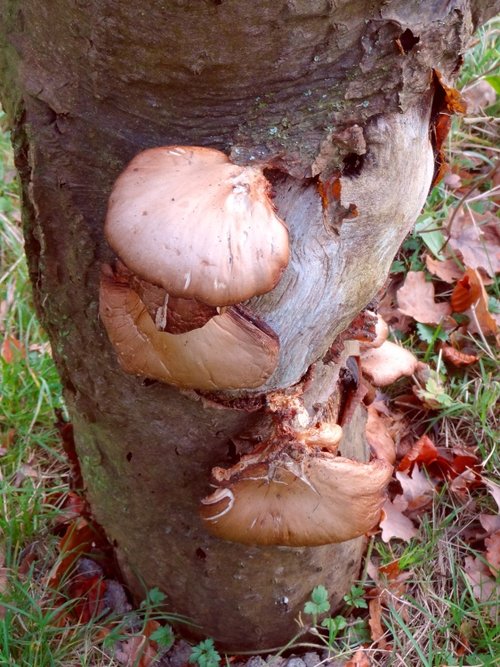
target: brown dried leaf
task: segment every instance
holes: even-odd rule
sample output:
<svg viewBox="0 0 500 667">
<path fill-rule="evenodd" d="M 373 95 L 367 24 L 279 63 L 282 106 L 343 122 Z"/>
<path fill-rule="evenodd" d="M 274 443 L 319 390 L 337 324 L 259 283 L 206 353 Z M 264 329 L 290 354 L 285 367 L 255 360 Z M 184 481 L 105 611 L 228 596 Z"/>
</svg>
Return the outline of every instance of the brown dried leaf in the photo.
<svg viewBox="0 0 500 667">
<path fill-rule="evenodd" d="M 411 476 L 404 472 L 399 471 L 394 474 L 401 485 L 403 492 L 403 496 L 407 504 L 407 511 L 413 511 L 421 509 L 427 506 L 432 500 L 433 495 L 435 491 L 435 485 L 419 470 L 418 465 L 415 465 L 412 471 Z"/>
<path fill-rule="evenodd" d="M 496 532 L 500 532 L 500 515 L 479 514 L 479 520 L 482 526 L 488 535 Z"/>
<path fill-rule="evenodd" d="M 453 290 L 451 297 L 451 305 L 454 312 L 464 312 L 481 297 L 481 287 L 475 278 L 472 273 L 466 272 L 457 282 Z"/>
<path fill-rule="evenodd" d="M 434 259 L 431 255 L 426 254 L 425 259 L 426 267 L 430 273 L 436 276 L 441 280 L 448 283 L 453 284 L 462 277 L 463 271 L 453 259 L 448 259 L 441 261 Z"/>
<path fill-rule="evenodd" d="M 382 510 L 382 519 L 380 523 L 380 527 L 382 531 L 381 537 L 384 542 L 389 542 L 392 538 L 401 539 L 408 542 L 417 535 L 418 531 L 410 519 L 402 513 L 408 508 L 408 503 L 402 495 L 397 495 L 392 502 L 387 498 Z"/>
<path fill-rule="evenodd" d="M 480 558 L 467 556 L 464 560 L 464 567 L 465 575 L 471 585 L 474 597 L 479 601 L 483 603 L 489 603 L 488 609 L 491 620 L 495 620 L 500 610 L 500 585 L 490 575 L 488 567 Z"/>
<path fill-rule="evenodd" d="M 115 653 L 114 657 L 119 663 L 125 667 L 149 667 L 154 664 L 157 656 L 157 651 L 151 645 L 148 639 L 144 634 L 134 636 L 127 640 L 120 643 L 120 647 Z"/>
<path fill-rule="evenodd" d="M 401 461 L 398 468 L 399 471 L 408 471 L 414 462 L 428 464 L 438 458 L 438 452 L 435 445 L 427 435 L 424 435 L 416 441 L 410 450 Z"/>
<path fill-rule="evenodd" d="M 496 90 L 485 80 L 480 80 L 462 91 L 462 94 L 467 106 L 467 113 L 476 113 L 496 102 Z"/>
<path fill-rule="evenodd" d="M 8 365 L 16 359 L 19 358 L 26 358 L 26 351 L 24 345 L 18 339 L 11 335 L 9 335 L 3 340 L 0 351 L 0 355 Z"/>
<path fill-rule="evenodd" d="M 369 600 L 369 623 L 372 640 L 378 645 L 380 649 L 385 650 L 387 647 L 387 642 L 385 638 L 385 632 L 382 623 L 382 607 L 380 597 L 378 594 L 377 596 Z"/>
<path fill-rule="evenodd" d="M 500 223 L 493 213 L 489 212 L 484 214 L 472 213 L 468 210 L 461 209 L 454 217 L 450 233 L 449 245 L 462 255 L 465 265 L 473 269 L 483 268 L 493 278 L 500 270 Z"/>
<path fill-rule="evenodd" d="M 497 576 L 500 571 L 500 530 L 485 539 L 486 553 L 486 559 L 488 562 L 489 568 L 493 576 Z"/>
<path fill-rule="evenodd" d="M 13 485 L 15 488 L 19 488 L 21 486 L 25 479 L 29 478 L 34 479 L 38 479 L 41 474 L 30 465 L 26 463 L 21 465 L 14 476 Z"/>
<path fill-rule="evenodd" d="M 448 303 L 437 303 L 434 298 L 435 292 L 433 282 L 426 282 L 424 271 L 409 271 L 403 285 L 397 292 L 397 300 L 400 311 L 412 317 L 418 322 L 428 324 L 438 324 L 447 316 L 451 313 L 451 309 Z"/>
<path fill-rule="evenodd" d="M 464 502 L 466 501 L 469 496 L 469 489 L 476 481 L 476 475 L 471 469 L 467 469 L 451 480 L 449 487 L 449 491 L 455 494 Z"/>
<path fill-rule="evenodd" d="M 385 460 L 392 464 L 394 463 L 396 457 L 395 442 L 391 435 L 389 428 L 391 421 L 388 417 L 378 412 L 376 408 L 375 404 L 371 404 L 367 410 L 368 414 L 366 428 L 366 438 L 369 445 L 372 449 L 376 458 Z"/>
<path fill-rule="evenodd" d="M 372 663 L 363 649 L 360 649 L 345 663 L 344 667 L 370 667 Z"/>
<path fill-rule="evenodd" d="M 489 480 L 485 479 L 484 480 L 485 484 L 487 487 L 490 493 L 494 499 L 500 511 L 500 485 L 497 484 Z"/>
<path fill-rule="evenodd" d="M 478 361 L 479 357 L 476 355 L 466 354 L 456 349 L 449 345 L 443 345 L 441 348 L 442 355 L 445 361 L 449 362 L 455 366 L 462 367 L 470 365 Z"/>
</svg>

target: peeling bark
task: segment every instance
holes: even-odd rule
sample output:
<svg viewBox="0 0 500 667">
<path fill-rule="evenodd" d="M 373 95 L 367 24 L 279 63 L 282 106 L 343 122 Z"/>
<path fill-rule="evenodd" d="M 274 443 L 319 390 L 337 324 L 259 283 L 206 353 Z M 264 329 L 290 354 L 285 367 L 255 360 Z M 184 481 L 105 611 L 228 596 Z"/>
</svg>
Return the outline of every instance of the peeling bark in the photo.
<svg viewBox="0 0 500 667">
<path fill-rule="evenodd" d="M 3 0 L 0 34 L 1 95 L 12 124 L 16 159 L 23 186 L 23 214 L 27 252 L 38 311 L 49 333 L 75 430 L 76 441 L 92 508 L 115 545 L 126 579 L 136 595 L 156 584 L 167 593 L 169 607 L 199 622 L 201 635 L 211 635 L 227 649 L 260 648 L 284 642 L 295 630 L 293 622 L 315 584 L 325 584 L 336 606 L 358 572 L 363 539 L 315 548 L 251 547 L 210 538 L 198 517 L 198 501 L 210 491 L 208 481 L 213 465 L 231 465 L 232 442 L 239 434 L 266 428 L 265 393 L 304 381 L 304 402 L 312 419 L 324 419 L 341 404 L 339 372 L 348 350 L 325 357 L 335 339 L 376 293 L 400 244 L 424 201 L 433 173 L 428 128 L 436 69 L 449 82 L 459 68 L 461 53 L 475 24 L 494 13 L 499 2 L 458 0 L 411 3 L 404 0 L 260 0 L 251 3 L 240 0 L 154 0 L 143 10 L 130 0 L 52 0 Z M 279 335 L 281 350 L 277 371 L 257 393 L 239 391 L 220 396 L 202 396 L 124 374 L 98 319 L 98 278 L 101 264 L 114 258 L 101 233 L 110 188 L 127 161 L 143 148 L 171 144 L 202 145 L 224 150 L 235 163 L 265 165 L 275 188 L 275 203 L 290 229 L 292 260 L 275 290 L 244 305 Z M 341 454 L 362 461 L 367 458 L 359 409 L 345 428 Z"/>
</svg>

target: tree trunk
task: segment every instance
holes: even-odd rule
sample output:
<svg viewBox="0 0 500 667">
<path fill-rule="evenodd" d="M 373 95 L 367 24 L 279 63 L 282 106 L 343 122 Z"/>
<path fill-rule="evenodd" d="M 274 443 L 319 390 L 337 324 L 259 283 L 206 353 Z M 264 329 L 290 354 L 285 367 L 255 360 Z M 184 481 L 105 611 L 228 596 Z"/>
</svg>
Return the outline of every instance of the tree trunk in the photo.
<svg viewBox="0 0 500 667">
<path fill-rule="evenodd" d="M 475 25 L 494 11 L 494 3 L 463 0 L 425 2 L 344 0 L 153 0 L 142 10 L 133 0 L 54 0 L 48 4 L 32 0 L 4 0 L 0 60 L 3 102 L 12 124 L 16 160 L 23 184 L 23 214 L 27 253 L 38 311 L 48 332 L 63 383 L 91 507 L 116 548 L 126 581 L 137 596 L 154 585 L 166 591 L 170 609 L 189 616 L 226 649 L 262 648 L 283 643 L 295 632 L 294 620 L 315 585 L 324 583 L 337 605 L 359 571 L 363 537 L 339 544 L 310 547 L 248 546 L 211 537 L 199 517 L 199 500 L 210 491 L 210 472 L 214 465 L 230 465 L 240 434 L 257 433 L 269 422 L 268 399 L 270 392 L 300 391 L 311 421 L 322 421 L 346 401 L 339 371 L 350 351 L 334 342 L 383 285 L 393 257 L 424 202 L 433 177 L 434 162 L 429 130 L 442 89 L 432 69 L 448 82 L 456 73 L 465 43 Z M 290 233 L 291 259 L 276 289 L 244 304 L 279 336 L 280 356 L 276 370 L 262 387 L 206 395 L 132 377 L 121 370 L 98 316 L 99 270 L 114 257 L 103 236 L 103 222 L 111 186 L 128 160 L 147 147 L 181 144 L 213 147 L 225 152 L 235 164 L 262 164 L 273 184 L 275 204 Z M 342 455 L 367 461 L 362 412 L 344 420 Z"/>
</svg>

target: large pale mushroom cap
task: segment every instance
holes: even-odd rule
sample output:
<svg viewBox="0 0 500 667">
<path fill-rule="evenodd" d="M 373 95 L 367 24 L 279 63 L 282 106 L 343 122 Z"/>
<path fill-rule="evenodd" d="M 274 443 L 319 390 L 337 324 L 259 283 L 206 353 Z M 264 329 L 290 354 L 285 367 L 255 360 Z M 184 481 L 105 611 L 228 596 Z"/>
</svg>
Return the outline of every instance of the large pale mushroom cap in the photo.
<svg viewBox="0 0 500 667">
<path fill-rule="evenodd" d="M 220 538 L 247 544 L 298 546 L 313 546 L 350 540 L 365 533 L 378 523 L 384 499 L 384 491 L 392 472 L 392 466 L 380 459 L 366 464 L 324 453 L 314 453 L 300 463 L 291 459 L 272 464 L 260 463 L 249 467 L 234 481 L 218 488 L 214 493 L 202 500 L 200 512 L 208 530 Z"/>
<path fill-rule="evenodd" d="M 224 313 L 213 317 L 202 327 L 183 334 L 174 334 L 158 331 L 145 305 L 135 291 L 125 282 L 113 279 L 108 267 L 101 275 L 100 302 L 100 316 L 124 370 L 128 372 L 154 379 L 179 387 L 206 390 L 213 390 L 260 387 L 272 373 L 277 365 L 279 345 L 276 335 L 265 325 L 249 318 L 241 309 L 231 308 Z"/>
<path fill-rule="evenodd" d="M 396 344 L 386 340 L 380 347 L 374 348 L 369 348 L 363 351 L 360 356 L 361 367 L 363 372 L 370 377 L 374 384 L 378 386 L 387 386 L 403 376 L 411 376 L 416 370 L 418 361 L 412 353 Z"/>
<path fill-rule="evenodd" d="M 232 165 L 224 153 L 214 149 L 186 146 L 170 146 L 146 150 L 135 157 L 116 181 L 109 202 L 105 226 L 107 240 L 126 266 L 139 277 L 163 287 L 171 296 L 196 298 L 210 305 L 220 306 L 235 304 L 273 289 L 289 259 L 288 231 L 276 213 L 268 194 L 269 185 L 260 168 Z"/>
</svg>

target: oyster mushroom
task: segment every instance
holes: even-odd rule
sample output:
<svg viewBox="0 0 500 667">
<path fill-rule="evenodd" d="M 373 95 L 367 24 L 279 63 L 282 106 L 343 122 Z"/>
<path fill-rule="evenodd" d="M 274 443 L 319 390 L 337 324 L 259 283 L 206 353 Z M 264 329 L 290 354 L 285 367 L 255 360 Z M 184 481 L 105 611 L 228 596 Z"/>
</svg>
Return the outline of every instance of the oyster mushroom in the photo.
<svg viewBox="0 0 500 667">
<path fill-rule="evenodd" d="M 277 337 L 266 325 L 247 313 L 243 308 L 233 307 L 209 320 L 204 326 L 185 333 L 173 334 L 158 330 L 145 304 L 123 276 L 115 276 L 106 265 L 102 270 L 100 292 L 100 316 L 112 344 L 125 371 L 161 381 L 178 387 L 205 390 L 215 390 L 259 387 L 271 375 L 277 364 L 279 349 Z"/>
<path fill-rule="evenodd" d="M 212 306 L 222 306 L 236 304 L 274 289 L 289 260 L 288 232 L 284 223 L 277 215 L 269 195 L 270 185 L 259 167 L 242 167 L 231 163 L 225 154 L 215 149 L 190 146 L 168 146 L 145 150 L 133 159 L 116 181 L 110 197 L 105 224 L 105 235 L 110 245 L 128 269 L 142 279 L 164 288 L 169 295 L 182 298 L 193 298 Z"/>
<path fill-rule="evenodd" d="M 219 486 L 212 494 L 202 499 L 200 513 L 208 531 L 217 537 L 246 544 L 297 546 L 314 546 L 350 540 L 363 534 L 375 526 L 379 520 L 384 499 L 384 490 L 392 472 L 392 466 L 381 460 L 375 460 L 370 463 L 361 463 L 327 453 L 305 452 L 300 462 L 287 454 L 272 462 L 255 462 L 229 476 L 214 469 L 214 478 L 219 477 Z"/>
<path fill-rule="evenodd" d="M 396 344 L 386 340 L 380 346 L 366 349 L 360 354 L 360 359 L 362 371 L 378 386 L 387 386 L 403 376 L 411 376 L 416 370 L 418 361 L 412 353 Z"/>
</svg>

